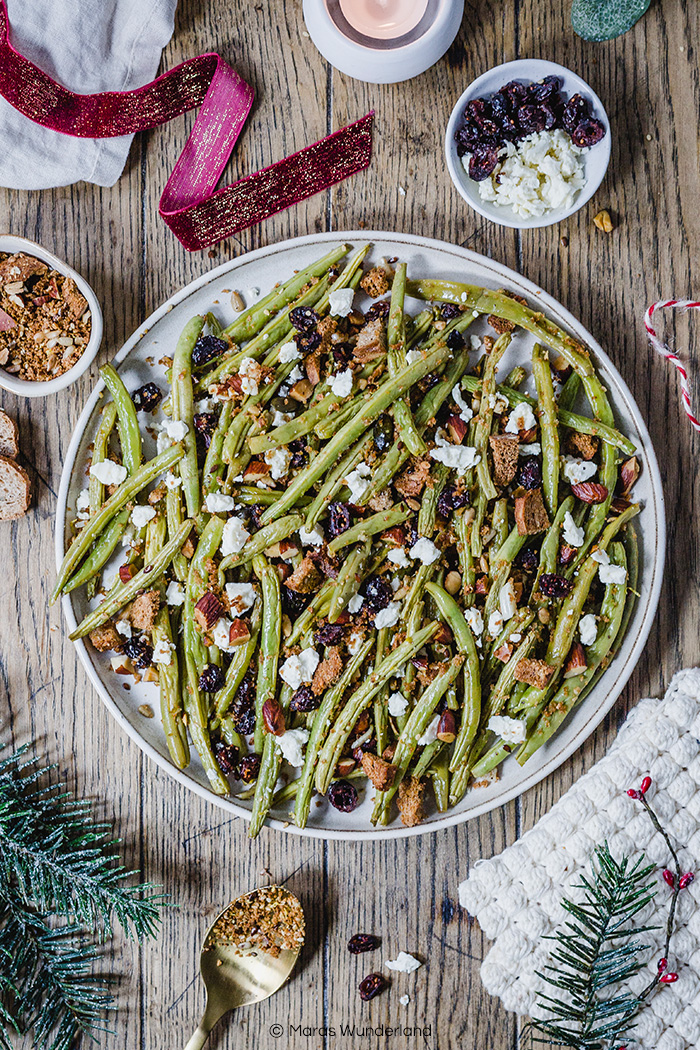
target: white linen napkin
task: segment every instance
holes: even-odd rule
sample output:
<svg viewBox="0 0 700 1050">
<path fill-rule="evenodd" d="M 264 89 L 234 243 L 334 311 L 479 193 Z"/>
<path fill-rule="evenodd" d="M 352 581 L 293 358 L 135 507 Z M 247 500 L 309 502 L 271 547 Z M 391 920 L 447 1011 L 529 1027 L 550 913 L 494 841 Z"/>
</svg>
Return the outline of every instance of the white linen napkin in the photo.
<svg viewBox="0 0 700 1050">
<path fill-rule="evenodd" d="M 680 973 L 677 983 L 660 986 L 640 1015 L 629 1045 L 649 1050 L 693 1050 L 700 1045 L 700 777 L 700 669 L 678 672 L 663 699 L 643 699 L 630 713 L 609 753 L 581 778 L 529 832 L 495 858 L 478 861 L 458 890 L 460 902 L 478 921 L 485 935 L 495 941 L 481 965 L 481 979 L 487 991 L 500 997 L 506 1009 L 522 1015 L 548 1016 L 534 1007 L 541 991 L 557 994 L 535 975 L 547 964 L 552 943 L 543 939 L 559 928 L 566 915 L 560 904 L 563 897 L 580 898 L 574 886 L 588 867 L 595 846 L 607 840 L 613 856 L 645 854 L 649 861 L 665 867 L 670 862 L 667 847 L 638 802 L 625 795 L 628 788 L 637 788 L 647 773 L 654 779 L 648 797 L 663 826 L 682 848 L 679 853 L 684 870 L 695 871 L 696 881 L 678 896 L 677 927 L 671 942 L 669 969 Z M 630 991 L 639 991 L 655 972 L 663 940 L 662 929 L 644 935 L 644 942 L 655 945 L 648 968 L 627 984 Z M 639 920 L 665 923 L 670 892 L 660 878 L 656 902 L 639 915 Z"/>
<path fill-rule="evenodd" d="M 137 88 L 155 78 L 162 49 L 173 34 L 176 0 L 7 0 L 12 46 L 64 86 L 81 94 Z M 34 190 L 67 185 L 82 180 L 105 186 L 114 185 L 123 170 L 133 136 L 96 140 L 73 138 L 45 128 L 29 120 L 0 97 L 0 185 L 7 188 Z"/>
</svg>

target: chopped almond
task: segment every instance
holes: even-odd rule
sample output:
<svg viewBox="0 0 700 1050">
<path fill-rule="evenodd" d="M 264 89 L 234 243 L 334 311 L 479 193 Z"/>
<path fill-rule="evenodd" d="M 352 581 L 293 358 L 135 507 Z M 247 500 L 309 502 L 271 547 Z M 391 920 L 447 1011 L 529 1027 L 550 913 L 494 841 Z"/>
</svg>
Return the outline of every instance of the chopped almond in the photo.
<svg viewBox="0 0 700 1050">
<path fill-rule="evenodd" d="M 576 676 L 586 670 L 587 666 L 586 654 L 583 645 L 577 639 L 573 644 L 567 657 L 564 672 L 564 678 L 568 678 Z"/>
<path fill-rule="evenodd" d="M 381 318 L 376 318 L 363 325 L 359 332 L 353 354 L 356 360 L 362 363 L 369 362 L 387 353 L 386 326 Z"/>
<path fill-rule="evenodd" d="M 232 620 L 229 630 L 229 646 L 235 646 L 242 645 L 248 642 L 251 636 L 248 624 L 240 618 L 236 618 Z"/>
</svg>

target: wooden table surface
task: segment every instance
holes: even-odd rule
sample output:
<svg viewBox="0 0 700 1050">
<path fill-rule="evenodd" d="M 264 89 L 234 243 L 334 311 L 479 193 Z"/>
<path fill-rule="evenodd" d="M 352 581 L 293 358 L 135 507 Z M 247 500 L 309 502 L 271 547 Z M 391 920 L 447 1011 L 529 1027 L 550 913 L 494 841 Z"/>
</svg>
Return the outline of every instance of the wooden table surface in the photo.
<svg viewBox="0 0 700 1050">
<path fill-rule="evenodd" d="M 101 364 L 151 311 L 185 283 L 247 250 L 312 231 L 376 228 L 421 234 L 465 245 L 518 270 L 564 303 L 605 346 L 638 400 L 660 458 L 668 510 L 668 564 L 658 617 L 640 664 L 610 716 L 582 749 L 540 786 L 490 815 L 433 835 L 374 844 L 324 843 L 266 829 L 250 844 L 244 826 L 178 785 L 141 754 L 110 718 L 78 663 L 57 607 L 47 605 L 54 569 L 53 522 L 62 461 L 76 421 L 96 377 L 96 366 L 71 389 L 33 402 L 0 392 L 0 404 L 20 421 L 24 461 L 34 480 L 34 506 L 25 518 L 4 528 L 0 678 L 2 740 L 19 744 L 33 739 L 39 754 L 59 763 L 70 785 L 113 820 L 130 862 L 169 892 L 179 907 L 166 912 L 161 937 L 140 949 L 120 943 L 110 966 L 122 976 L 114 1034 L 99 1040 L 104 1049 L 178 1050 L 196 1025 L 204 998 L 195 976 L 200 939 L 212 915 L 233 896 L 272 877 L 300 895 L 308 918 L 307 944 L 295 979 L 270 1002 L 247 1009 L 219 1028 L 210 1045 L 223 1048 L 415 1047 L 508 1050 L 518 1045 L 518 1024 L 480 987 L 479 962 L 488 946 L 477 927 L 457 906 L 457 885 L 477 859 L 491 856 L 516 839 L 606 750 L 629 707 L 642 695 L 658 694 L 676 669 L 699 662 L 697 542 L 693 524 L 700 487 L 695 457 L 700 447 L 680 410 L 674 377 L 646 345 L 641 320 L 646 304 L 661 296 L 700 296 L 698 174 L 700 78 L 693 40 L 700 40 L 700 5 L 677 0 L 655 0 L 645 18 L 626 36 L 605 44 L 585 44 L 572 33 L 564 0 L 468 0 L 462 31 L 445 58 L 424 76 L 398 86 L 366 86 L 335 72 L 320 58 L 304 29 L 300 0 L 180 0 L 174 37 L 164 54 L 163 69 L 202 51 L 218 50 L 256 87 L 256 107 L 225 175 L 230 182 L 375 109 L 374 159 L 368 171 L 207 252 L 188 254 L 158 219 L 158 197 L 192 123 L 192 114 L 135 140 L 123 177 L 111 190 L 84 185 L 34 194 L 0 191 L 0 229 L 37 240 L 76 267 L 94 286 L 106 312 Z M 529 56 L 553 59 L 581 74 L 605 101 L 614 134 L 609 175 L 592 201 L 564 225 L 520 233 L 489 224 L 467 208 L 451 184 L 443 159 L 443 130 L 455 100 L 474 77 L 499 62 Z M 396 975 L 390 993 L 363 1005 L 355 988 L 380 957 L 352 958 L 344 944 L 359 929 L 383 936 L 382 959 L 405 948 L 427 963 L 416 975 Z M 414 1035 L 367 1039 L 362 1026 L 399 1023 L 420 1027 Z M 679 349 L 692 350 L 694 321 L 680 319 L 674 331 Z M 609 236 L 594 228 L 592 217 L 607 206 L 616 226 Z M 358 1026 L 354 1035 L 341 1035 L 340 1025 Z M 276 1023 L 285 1030 L 279 1041 L 269 1031 Z"/>
</svg>

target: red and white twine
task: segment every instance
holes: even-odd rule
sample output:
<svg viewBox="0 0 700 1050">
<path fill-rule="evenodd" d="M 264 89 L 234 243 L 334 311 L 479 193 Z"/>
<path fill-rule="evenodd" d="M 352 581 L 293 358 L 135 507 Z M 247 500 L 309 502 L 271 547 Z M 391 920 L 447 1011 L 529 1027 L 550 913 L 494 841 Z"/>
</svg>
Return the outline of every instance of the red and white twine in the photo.
<svg viewBox="0 0 700 1050">
<path fill-rule="evenodd" d="M 686 310 L 693 309 L 700 309 L 700 301 L 671 299 L 653 303 L 646 312 L 644 322 L 650 343 L 657 352 L 672 363 L 678 372 L 683 406 L 692 426 L 700 433 L 700 422 L 693 413 L 690 395 L 690 387 L 686 369 L 677 354 L 673 352 L 661 342 L 652 323 L 654 314 L 658 309 L 671 308 Z"/>
</svg>

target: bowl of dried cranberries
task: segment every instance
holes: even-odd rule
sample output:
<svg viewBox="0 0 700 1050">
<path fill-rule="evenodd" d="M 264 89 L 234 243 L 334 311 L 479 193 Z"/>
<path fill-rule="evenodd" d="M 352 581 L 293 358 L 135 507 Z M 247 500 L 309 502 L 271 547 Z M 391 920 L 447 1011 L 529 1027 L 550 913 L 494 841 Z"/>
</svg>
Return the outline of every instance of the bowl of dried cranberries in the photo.
<svg viewBox="0 0 700 1050">
<path fill-rule="evenodd" d="M 445 146 L 448 169 L 458 192 L 476 212 L 501 225 L 522 229 L 553 225 L 574 214 L 594 195 L 605 175 L 611 154 L 611 137 L 608 117 L 598 96 L 581 78 L 561 65 L 543 60 L 519 60 L 494 67 L 473 81 L 456 103 L 446 130 Z"/>
</svg>

